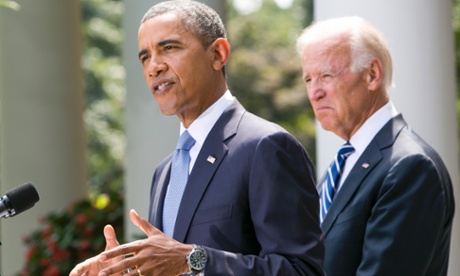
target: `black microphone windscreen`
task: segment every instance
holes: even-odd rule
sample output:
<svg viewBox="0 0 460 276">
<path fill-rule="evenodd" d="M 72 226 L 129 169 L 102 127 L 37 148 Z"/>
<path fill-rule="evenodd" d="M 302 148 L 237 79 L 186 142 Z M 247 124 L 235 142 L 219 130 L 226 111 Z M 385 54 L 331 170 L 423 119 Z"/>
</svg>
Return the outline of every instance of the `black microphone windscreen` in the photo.
<svg viewBox="0 0 460 276">
<path fill-rule="evenodd" d="M 34 206 L 39 200 L 39 196 L 37 191 L 34 186 L 30 183 L 25 183 L 9 191 L 5 194 L 8 198 L 12 207 L 13 207 L 15 211 L 15 215 L 16 215 Z"/>
</svg>

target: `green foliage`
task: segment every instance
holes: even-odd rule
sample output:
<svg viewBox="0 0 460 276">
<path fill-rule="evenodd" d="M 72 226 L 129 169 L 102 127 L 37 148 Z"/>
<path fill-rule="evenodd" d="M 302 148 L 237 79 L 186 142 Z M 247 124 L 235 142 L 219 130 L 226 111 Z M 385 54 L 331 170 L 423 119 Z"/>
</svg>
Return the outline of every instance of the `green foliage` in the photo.
<svg viewBox="0 0 460 276">
<path fill-rule="evenodd" d="M 90 194 L 94 195 L 101 192 L 116 191 L 123 192 L 123 162 L 125 141 L 124 130 L 124 100 L 125 92 L 124 83 L 125 73 L 121 58 L 122 37 L 121 21 L 124 3 L 120 0 L 84 0 L 81 2 L 83 21 L 82 25 L 83 37 L 83 55 L 82 62 L 85 76 L 86 106 L 84 117 L 86 126 L 88 148 L 89 180 Z"/>
<path fill-rule="evenodd" d="M 123 8 L 121 0 L 82 0 L 82 24 L 83 52 L 82 63 L 85 80 L 86 103 L 84 117 L 87 136 L 87 159 L 89 174 L 89 183 L 90 197 L 95 200 L 84 199 L 75 203 L 69 208 L 65 210 L 52 212 L 41 220 L 42 227 L 26 238 L 25 242 L 28 247 L 26 258 L 26 265 L 21 275 L 43 275 L 47 276 L 62 275 L 68 275 L 71 269 L 78 263 L 103 251 L 105 247 L 105 241 L 103 235 L 103 227 L 107 224 L 111 224 L 115 229 L 120 242 L 123 237 L 123 201 L 121 196 L 123 192 L 123 166 L 124 144 L 123 106 L 125 93 L 124 84 L 125 71 L 121 59 L 121 49 L 122 41 L 121 20 Z"/>
<path fill-rule="evenodd" d="M 240 14 L 230 6 L 230 11 L 227 26 L 230 41 L 232 48 L 228 69 L 228 79 L 230 90 L 245 106 L 248 110 L 262 117 L 280 124 L 297 137 L 311 155 L 315 156 L 315 122 L 313 112 L 307 98 L 305 86 L 301 78 L 300 58 L 295 49 L 296 38 L 304 27 L 308 25 L 311 20 L 311 1 L 296 0 L 290 8 L 284 10 L 277 7 L 274 1 L 265 1 L 260 10 L 254 13 L 247 15 Z"/>
<path fill-rule="evenodd" d="M 119 242 L 123 242 L 124 231 L 123 228 L 123 200 L 119 193 L 114 193 L 110 194 L 102 194 L 93 200 L 85 199 L 75 203 L 65 210 L 53 212 L 40 220 L 41 228 L 33 232 L 23 240 L 28 247 L 26 254 L 26 266 L 21 273 L 22 276 L 34 275 L 53 276 L 68 275 L 73 267 L 78 263 L 98 254 L 104 250 L 105 246 L 105 240 L 103 234 L 103 229 L 106 224 L 110 224 L 114 227 Z"/>
<path fill-rule="evenodd" d="M 0 0 L 0 7 L 2 7 L 9 8 L 14 10 L 18 10 L 20 9 L 20 5 L 17 2 L 8 0 Z"/>
</svg>

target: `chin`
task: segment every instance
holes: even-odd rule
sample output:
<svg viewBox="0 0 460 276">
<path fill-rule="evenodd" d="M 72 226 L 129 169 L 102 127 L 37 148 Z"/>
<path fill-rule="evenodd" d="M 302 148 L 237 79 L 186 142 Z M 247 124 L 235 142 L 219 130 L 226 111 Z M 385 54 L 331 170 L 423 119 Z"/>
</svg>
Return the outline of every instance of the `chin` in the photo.
<svg viewBox="0 0 460 276">
<path fill-rule="evenodd" d="M 160 104 L 160 110 L 163 115 L 167 116 L 171 116 L 176 115 L 176 111 L 175 109 L 163 107 Z"/>
<path fill-rule="evenodd" d="M 321 125 L 322 128 L 327 131 L 331 131 L 334 132 L 335 127 L 333 126 L 335 125 L 330 122 L 329 122 L 322 120 L 324 121 L 319 121 Z"/>
</svg>

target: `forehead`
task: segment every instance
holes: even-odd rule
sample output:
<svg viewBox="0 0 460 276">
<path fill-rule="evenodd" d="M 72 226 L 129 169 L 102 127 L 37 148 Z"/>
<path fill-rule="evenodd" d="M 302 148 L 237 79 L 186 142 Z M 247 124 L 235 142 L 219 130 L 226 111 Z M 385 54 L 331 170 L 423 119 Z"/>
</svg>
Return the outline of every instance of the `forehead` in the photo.
<svg viewBox="0 0 460 276">
<path fill-rule="evenodd" d="M 139 28 L 138 35 L 139 44 L 145 40 L 149 40 L 154 39 L 159 40 L 168 39 L 174 36 L 182 36 L 187 32 L 182 23 L 182 21 L 179 16 L 173 13 L 165 13 L 154 17 L 147 20 L 141 24 Z"/>
<path fill-rule="evenodd" d="M 315 69 L 326 70 L 326 68 L 331 70 L 335 68 L 335 69 L 342 68 L 350 64 L 351 56 L 351 50 L 347 41 L 342 37 L 330 37 L 326 39 L 322 39 L 312 40 L 305 44 L 303 49 L 301 58 L 302 62 L 302 67 L 305 69 Z"/>
</svg>

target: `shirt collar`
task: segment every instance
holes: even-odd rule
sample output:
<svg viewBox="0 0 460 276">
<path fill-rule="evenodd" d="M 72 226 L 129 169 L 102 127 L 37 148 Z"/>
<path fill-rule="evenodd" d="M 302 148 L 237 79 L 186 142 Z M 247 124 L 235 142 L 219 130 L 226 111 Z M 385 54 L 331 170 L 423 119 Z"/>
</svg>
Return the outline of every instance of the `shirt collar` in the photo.
<svg viewBox="0 0 460 276">
<path fill-rule="evenodd" d="M 188 130 L 191 136 L 195 139 L 196 143 L 202 145 L 208 134 L 216 122 L 220 117 L 225 110 L 235 99 L 228 89 L 218 100 L 209 107 L 196 119 L 192 123 L 187 130 Z M 180 134 L 182 134 L 186 129 L 181 122 L 180 127 Z"/>
<path fill-rule="evenodd" d="M 364 123 L 358 130 L 350 139 L 350 144 L 355 148 L 355 152 L 361 155 L 372 140 L 375 136 L 386 123 L 398 114 L 397 110 L 391 101 L 383 106 L 364 122 Z"/>
</svg>

